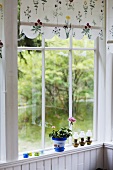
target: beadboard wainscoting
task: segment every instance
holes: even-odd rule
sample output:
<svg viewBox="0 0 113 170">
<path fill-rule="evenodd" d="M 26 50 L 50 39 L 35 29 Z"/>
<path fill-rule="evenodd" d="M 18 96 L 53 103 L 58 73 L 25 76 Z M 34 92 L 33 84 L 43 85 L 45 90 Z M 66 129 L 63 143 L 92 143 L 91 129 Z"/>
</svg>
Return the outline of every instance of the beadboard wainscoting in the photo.
<svg viewBox="0 0 113 170">
<path fill-rule="evenodd" d="M 113 170 L 113 142 L 111 143 L 104 143 L 104 169 L 111 170 Z"/>
<path fill-rule="evenodd" d="M 65 151 L 61 153 L 57 153 L 53 151 L 52 152 L 52 153 L 45 154 L 41 156 L 37 157 L 29 158 L 16 161 L 7 163 L 1 163 L 0 166 L 0 170 L 95 170 L 98 168 L 102 168 L 103 170 L 103 155 L 104 151 L 103 147 L 103 143 L 99 144 L 93 144 L 89 146 L 84 146 L 76 148 L 72 147 L 66 148 L 66 150 Z"/>
</svg>

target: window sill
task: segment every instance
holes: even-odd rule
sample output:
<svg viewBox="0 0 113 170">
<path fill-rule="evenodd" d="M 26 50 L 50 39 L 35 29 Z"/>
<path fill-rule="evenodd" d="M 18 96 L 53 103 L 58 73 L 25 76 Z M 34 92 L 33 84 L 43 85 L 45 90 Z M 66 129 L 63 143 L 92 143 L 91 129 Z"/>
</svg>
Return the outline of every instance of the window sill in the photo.
<svg viewBox="0 0 113 170">
<path fill-rule="evenodd" d="M 113 149 L 113 141 L 111 142 L 106 142 L 103 144 L 105 148 Z"/>
<path fill-rule="evenodd" d="M 66 147 L 65 151 L 63 152 L 55 152 L 53 149 L 48 151 L 45 151 L 44 154 L 43 154 L 39 156 L 32 156 L 28 158 L 22 158 L 22 155 L 17 161 L 5 162 L 0 162 L 0 168 L 5 168 L 14 166 L 18 166 L 26 163 L 33 163 L 33 162 L 45 160 L 54 158 L 61 157 L 67 155 L 69 155 L 83 152 L 92 150 L 96 149 L 101 148 L 103 147 L 103 143 L 101 142 L 94 142 L 90 145 L 80 146 L 76 148 L 72 146 L 70 146 Z M 112 145 L 113 147 L 113 142 Z"/>
</svg>

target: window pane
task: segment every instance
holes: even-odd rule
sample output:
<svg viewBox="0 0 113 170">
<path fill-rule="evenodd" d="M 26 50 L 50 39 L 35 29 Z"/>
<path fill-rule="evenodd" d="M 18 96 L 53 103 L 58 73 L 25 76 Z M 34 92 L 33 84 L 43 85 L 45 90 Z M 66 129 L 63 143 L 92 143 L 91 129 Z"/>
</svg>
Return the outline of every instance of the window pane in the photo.
<svg viewBox="0 0 113 170">
<path fill-rule="evenodd" d="M 41 116 L 42 108 L 41 110 L 42 104 L 42 100 L 41 102 L 42 96 L 42 56 L 41 52 L 33 51 L 23 51 L 18 53 L 18 125 L 19 131 L 18 135 L 19 139 L 19 152 L 24 152 L 41 148 Z"/>
<path fill-rule="evenodd" d="M 75 40 L 77 39 L 73 38 L 73 47 L 80 48 L 94 48 L 94 40 L 90 40 L 86 37 L 88 36 L 84 36 L 81 40 Z"/>
<path fill-rule="evenodd" d="M 45 56 L 45 78 L 46 96 L 46 138 L 46 147 L 50 147 L 53 146 L 51 139 L 50 137 L 49 139 L 49 133 L 50 133 L 52 129 L 51 126 L 55 126 L 57 130 L 58 129 L 61 127 L 68 127 L 68 121 L 69 108 L 69 104 L 68 79 L 68 67 L 69 57 L 68 51 L 46 51 Z"/>
<path fill-rule="evenodd" d="M 48 47 L 69 47 L 69 37 L 68 39 L 64 39 L 64 40 L 59 38 L 58 36 L 55 36 L 51 39 L 45 39 L 45 46 Z"/>
<path fill-rule="evenodd" d="M 92 130 L 93 128 L 93 116 L 94 98 L 94 51 L 73 51 L 73 65 L 72 69 L 73 79 L 73 91 L 72 95 L 73 101 L 73 116 L 75 116 L 77 120 L 77 122 L 73 125 L 74 131 L 78 131 L 78 132 L 82 131 L 82 130 L 86 132 L 88 129 Z"/>
<path fill-rule="evenodd" d="M 41 47 L 42 45 L 42 36 L 40 35 L 37 36 L 37 38 L 31 39 L 27 38 L 24 34 L 21 34 L 18 39 L 18 47 Z"/>
</svg>

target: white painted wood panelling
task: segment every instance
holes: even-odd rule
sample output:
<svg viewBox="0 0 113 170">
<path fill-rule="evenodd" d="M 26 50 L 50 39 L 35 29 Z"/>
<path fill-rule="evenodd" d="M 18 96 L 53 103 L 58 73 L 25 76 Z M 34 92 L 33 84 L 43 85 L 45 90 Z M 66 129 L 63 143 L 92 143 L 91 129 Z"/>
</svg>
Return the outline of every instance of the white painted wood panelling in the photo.
<svg viewBox="0 0 113 170">
<path fill-rule="evenodd" d="M 44 163 L 45 170 L 48 169 L 46 170 L 51 170 L 51 159 L 47 160 L 45 160 L 45 165 Z"/>
<path fill-rule="evenodd" d="M 54 152 L 50 154 L 37 157 L 20 160 L 17 161 L 12 163 L 13 162 L 8 163 L 0 164 L 0 170 L 96 170 L 96 168 L 102 168 L 103 170 L 103 144 L 96 144 L 98 145 L 87 146 L 76 148 L 73 147 L 69 150 L 67 150 L 61 153 L 58 153 Z M 113 167 L 112 165 L 111 167 L 113 155 L 113 150 L 107 149 L 107 155 L 109 155 L 107 160 L 109 159 L 109 161 L 107 161 L 107 166 L 109 167 L 109 170 L 111 170 L 110 168 Z"/>
<path fill-rule="evenodd" d="M 21 170 L 21 166 L 16 166 L 15 165 L 14 170 Z"/>
<path fill-rule="evenodd" d="M 6 168 L 6 170 L 13 170 L 13 168 Z"/>
<path fill-rule="evenodd" d="M 77 169 L 80 170 L 84 170 L 84 152 L 78 153 L 78 157 L 77 155 L 78 159 L 78 164 Z"/>
<path fill-rule="evenodd" d="M 65 156 L 61 157 L 59 159 L 59 170 L 64 170 L 65 168 Z"/>
<path fill-rule="evenodd" d="M 44 170 L 44 168 L 43 161 L 38 161 L 37 164 L 37 170 Z"/>
<path fill-rule="evenodd" d="M 36 162 L 32 163 L 30 163 L 30 170 L 36 170 Z"/>
<path fill-rule="evenodd" d="M 96 168 L 96 164 L 97 160 L 96 159 L 97 155 L 95 154 L 97 154 L 97 150 L 93 149 L 95 150 L 91 150 L 90 152 L 91 158 L 90 156 L 91 161 L 90 159 L 90 164 L 91 170 L 95 170 Z"/>
<path fill-rule="evenodd" d="M 29 164 L 24 164 L 23 166 L 22 164 L 22 169 L 20 170 L 29 170 Z"/>
<path fill-rule="evenodd" d="M 98 149 L 97 150 L 96 160 L 97 164 L 97 168 L 103 168 L 103 159 L 104 155 L 103 151 L 103 147 Z"/>
<path fill-rule="evenodd" d="M 52 161 L 52 169 L 50 170 L 58 170 L 58 158 L 53 158 Z"/>
<path fill-rule="evenodd" d="M 72 157 L 71 159 L 72 156 L 71 155 L 67 155 L 66 158 L 66 169 L 65 167 L 66 170 L 71 169 L 72 169 L 72 161 L 71 163 Z"/>
<path fill-rule="evenodd" d="M 91 151 L 86 151 L 88 152 L 85 152 L 84 158 L 84 162 L 85 166 L 84 164 L 84 170 L 90 170 L 90 168 L 91 164 L 90 166 L 91 162 L 90 160 L 91 156 L 90 155 Z"/>
<path fill-rule="evenodd" d="M 72 170 L 78 169 L 77 168 L 77 161 L 78 163 L 77 158 L 77 154 L 73 154 L 72 157 Z"/>
<path fill-rule="evenodd" d="M 105 143 L 104 146 L 104 169 L 111 170 L 113 170 L 113 142 L 109 143 Z"/>
<path fill-rule="evenodd" d="M 104 148 L 104 160 L 103 165 L 104 169 L 107 169 L 107 148 Z"/>
</svg>

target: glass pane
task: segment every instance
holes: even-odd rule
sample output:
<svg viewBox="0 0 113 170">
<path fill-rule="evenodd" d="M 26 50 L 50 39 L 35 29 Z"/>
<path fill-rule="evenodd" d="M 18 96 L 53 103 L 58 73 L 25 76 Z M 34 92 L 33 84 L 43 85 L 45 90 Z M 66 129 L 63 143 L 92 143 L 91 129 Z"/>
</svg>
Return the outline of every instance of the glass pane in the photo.
<svg viewBox="0 0 113 170">
<path fill-rule="evenodd" d="M 69 57 L 68 51 L 46 51 L 45 56 L 45 78 L 46 96 L 46 138 L 46 147 L 51 147 L 53 146 L 51 138 L 49 138 L 49 134 L 52 130 L 52 128 L 50 127 L 55 126 L 57 130 L 58 129 L 62 127 L 68 127 L 68 121 L 69 103 L 68 84 L 68 67 Z"/>
<path fill-rule="evenodd" d="M 18 40 L 18 47 L 41 47 L 42 45 L 42 36 L 40 35 L 37 36 L 37 38 L 31 39 L 27 38 L 22 32 L 22 34 L 17 36 L 19 37 Z"/>
<path fill-rule="evenodd" d="M 84 35 L 83 39 L 79 40 L 75 40 L 77 39 L 73 38 L 73 47 L 80 48 L 94 48 L 94 40 L 89 40 L 86 35 L 85 37 Z"/>
<path fill-rule="evenodd" d="M 64 39 L 64 40 L 59 38 L 58 36 L 55 36 L 51 39 L 45 39 L 45 46 L 48 47 L 69 47 L 69 37 L 68 39 Z"/>
<path fill-rule="evenodd" d="M 42 108 L 41 110 L 42 104 L 42 70 L 42 56 L 41 52 L 33 51 L 23 51 L 18 53 L 18 128 L 19 148 L 19 152 L 24 152 L 34 150 L 41 148 L 41 116 Z"/>
<path fill-rule="evenodd" d="M 85 131 L 85 133 L 88 129 L 93 130 L 93 117 L 94 99 L 94 51 L 73 51 L 73 64 L 72 68 L 73 80 L 73 88 L 72 86 L 73 92 L 73 97 L 72 95 L 73 101 L 73 116 L 76 117 L 77 121 L 73 126 L 74 129 L 73 130 L 78 132 L 83 131 Z"/>
</svg>

